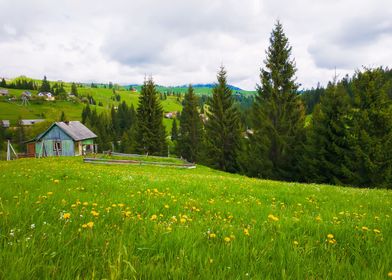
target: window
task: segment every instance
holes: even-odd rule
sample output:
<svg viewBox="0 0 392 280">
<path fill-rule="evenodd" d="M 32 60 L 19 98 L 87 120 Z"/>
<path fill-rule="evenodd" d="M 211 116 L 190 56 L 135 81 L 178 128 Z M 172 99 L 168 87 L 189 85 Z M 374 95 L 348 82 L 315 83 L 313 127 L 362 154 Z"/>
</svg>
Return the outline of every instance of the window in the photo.
<svg viewBox="0 0 392 280">
<path fill-rule="evenodd" d="M 62 149 L 61 141 L 54 141 L 53 144 L 53 150 L 56 151 L 61 151 Z"/>
</svg>

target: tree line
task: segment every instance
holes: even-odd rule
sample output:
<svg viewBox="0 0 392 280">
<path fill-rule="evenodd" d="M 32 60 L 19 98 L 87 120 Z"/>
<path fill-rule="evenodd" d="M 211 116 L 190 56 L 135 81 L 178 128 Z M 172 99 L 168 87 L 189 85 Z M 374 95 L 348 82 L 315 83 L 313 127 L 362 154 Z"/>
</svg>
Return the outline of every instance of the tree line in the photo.
<svg viewBox="0 0 392 280">
<path fill-rule="evenodd" d="M 392 107 L 391 98 L 392 88 L 389 69 L 380 68 L 358 70 L 352 78 L 346 77 L 339 81 L 333 79 L 324 90 L 319 87 L 305 97 L 298 92 L 299 85 L 296 81 L 296 66 L 291 54 L 291 47 L 280 23 L 277 22 L 271 34 L 269 47 L 266 52 L 265 65 L 260 72 L 260 82 L 254 102 L 250 103 L 247 113 L 248 122 L 241 121 L 241 113 L 235 101 L 235 96 L 228 85 L 226 70 L 222 66 L 217 75 L 217 81 L 210 97 L 206 101 L 205 113 L 201 113 L 200 102 L 191 85 L 184 97 L 181 115 L 173 125 L 171 136 L 167 138 L 162 122 L 163 114 L 159 96 L 152 78 L 147 79 L 142 86 L 137 110 L 128 108 L 125 103 L 111 113 L 112 124 L 107 125 L 116 132 L 106 135 L 114 135 L 121 150 L 156 155 L 167 155 L 168 141 L 173 143 L 175 153 L 189 161 L 200 163 L 228 172 L 239 173 L 254 177 L 279 180 L 347 185 L 362 187 L 375 187 L 392 188 Z M 306 114 L 311 112 L 310 120 L 306 121 Z"/>
</svg>

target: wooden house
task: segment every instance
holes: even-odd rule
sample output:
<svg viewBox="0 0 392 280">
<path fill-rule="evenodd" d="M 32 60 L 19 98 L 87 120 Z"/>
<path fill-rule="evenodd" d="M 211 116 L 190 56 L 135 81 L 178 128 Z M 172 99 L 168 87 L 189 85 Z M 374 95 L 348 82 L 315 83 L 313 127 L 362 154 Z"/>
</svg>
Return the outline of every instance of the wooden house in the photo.
<svg viewBox="0 0 392 280">
<path fill-rule="evenodd" d="M 0 120 L 0 126 L 4 128 L 9 128 L 10 126 L 10 121 L 8 120 Z"/>
<path fill-rule="evenodd" d="M 79 121 L 71 121 L 69 122 L 55 122 L 44 132 L 33 139 L 27 142 L 27 152 L 28 156 L 42 157 L 49 156 L 72 156 L 83 155 L 89 153 L 94 153 L 98 150 L 93 140 L 98 137 Z"/>
<path fill-rule="evenodd" d="M 19 121 L 20 125 L 25 126 L 30 126 L 35 124 L 41 122 L 45 121 L 45 119 L 23 119 Z"/>
</svg>

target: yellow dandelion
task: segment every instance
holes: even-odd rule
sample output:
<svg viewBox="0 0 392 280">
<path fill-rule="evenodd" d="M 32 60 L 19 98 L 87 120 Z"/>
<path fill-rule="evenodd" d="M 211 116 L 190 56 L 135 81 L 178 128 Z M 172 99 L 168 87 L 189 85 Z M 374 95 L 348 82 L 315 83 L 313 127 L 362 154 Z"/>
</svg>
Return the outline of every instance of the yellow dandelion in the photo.
<svg viewBox="0 0 392 280">
<path fill-rule="evenodd" d="M 314 219 L 318 222 L 320 222 L 322 220 L 320 216 L 318 216 Z"/>
<path fill-rule="evenodd" d="M 274 221 L 275 222 L 279 220 L 280 219 L 272 214 L 270 214 L 269 213 L 268 218 L 270 221 Z"/>
<path fill-rule="evenodd" d="M 376 234 L 380 234 L 381 232 L 381 231 L 377 229 L 373 229 L 373 232 Z"/>
<path fill-rule="evenodd" d="M 131 215 L 131 211 L 125 211 L 124 214 L 125 217 L 130 217 Z"/>
<path fill-rule="evenodd" d="M 94 207 L 97 207 L 98 204 L 96 203 L 92 203 L 93 208 Z"/>
<path fill-rule="evenodd" d="M 209 263 L 212 264 L 213 263 L 213 259 L 209 259 Z"/>
<path fill-rule="evenodd" d="M 177 220 L 176 216 L 172 216 L 171 219 L 172 222 L 177 222 Z"/>
<path fill-rule="evenodd" d="M 368 227 L 364 226 L 362 226 L 362 230 L 364 231 L 368 231 Z"/>
<path fill-rule="evenodd" d="M 88 227 L 87 224 L 83 224 L 82 227 L 83 229 L 84 227 L 84 229 Z"/>
<path fill-rule="evenodd" d="M 333 239 L 334 237 L 334 235 L 332 234 L 328 234 L 327 237 L 329 239 Z"/>
<path fill-rule="evenodd" d="M 231 238 L 230 237 L 226 237 L 225 236 L 224 241 L 228 243 L 231 242 Z"/>
<path fill-rule="evenodd" d="M 53 195 L 53 192 L 47 192 L 47 194 L 48 196 Z"/>
<path fill-rule="evenodd" d="M 52 181 L 56 184 L 60 183 L 59 182 L 59 181 L 60 180 L 56 179 Z"/>
<path fill-rule="evenodd" d="M 336 240 L 335 239 L 331 239 L 327 241 L 329 242 L 327 243 L 332 244 L 336 244 Z"/>
<path fill-rule="evenodd" d="M 243 233 L 247 236 L 249 236 L 249 230 L 245 228 L 243 231 Z"/>
<path fill-rule="evenodd" d="M 186 218 L 182 217 L 181 219 L 180 217 L 180 223 L 186 223 L 187 219 L 186 221 Z"/>
<path fill-rule="evenodd" d="M 83 206 L 88 206 L 88 202 L 83 202 Z"/>
<path fill-rule="evenodd" d="M 166 204 L 165 206 L 164 204 L 164 208 L 169 209 L 170 207 L 170 206 Z"/>
<path fill-rule="evenodd" d="M 122 208 L 125 206 L 123 203 L 119 203 L 118 205 L 121 209 Z"/>
<path fill-rule="evenodd" d="M 392 272 L 388 272 L 387 276 L 388 274 L 388 277 L 391 277 L 392 279 Z"/>
<path fill-rule="evenodd" d="M 299 244 L 299 242 L 295 240 L 294 239 L 293 244 L 296 246 L 300 245 Z"/>
<path fill-rule="evenodd" d="M 91 221 L 87 223 L 87 227 L 91 229 L 93 228 L 94 224 L 95 223 Z"/>
<path fill-rule="evenodd" d="M 156 216 L 155 214 L 151 216 L 150 219 L 152 221 L 158 220 L 157 219 L 157 214 Z"/>
<path fill-rule="evenodd" d="M 210 239 L 212 239 L 216 238 L 216 234 L 214 233 L 210 233 L 209 236 Z"/>
<path fill-rule="evenodd" d="M 99 212 L 98 212 L 94 210 L 90 212 L 92 213 L 91 214 L 95 217 L 98 217 L 99 216 Z"/>
<path fill-rule="evenodd" d="M 64 213 L 63 216 L 64 219 L 70 219 L 71 214 L 69 213 Z"/>
</svg>

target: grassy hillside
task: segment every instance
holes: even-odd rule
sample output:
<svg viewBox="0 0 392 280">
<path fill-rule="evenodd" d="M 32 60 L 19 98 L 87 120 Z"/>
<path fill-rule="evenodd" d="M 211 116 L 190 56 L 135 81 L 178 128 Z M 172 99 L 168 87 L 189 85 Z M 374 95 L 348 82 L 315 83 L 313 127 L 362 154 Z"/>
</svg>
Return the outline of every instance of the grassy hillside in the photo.
<svg viewBox="0 0 392 280">
<path fill-rule="evenodd" d="M 12 124 L 15 124 L 19 118 L 26 119 L 32 119 L 45 118 L 52 121 L 57 120 L 60 116 L 63 110 L 66 114 L 67 118 L 74 120 L 80 120 L 82 110 L 85 105 L 84 103 L 72 101 L 30 101 L 29 106 L 22 106 L 20 96 L 24 90 L 9 89 L 10 96 L 14 96 L 18 99 L 14 101 L 8 101 L 7 98 L 0 97 L 0 120 L 5 119 L 10 120 Z M 123 101 L 130 105 L 132 104 L 137 108 L 139 93 L 137 92 L 133 92 L 121 90 L 115 92 L 121 96 L 121 98 L 119 102 L 111 99 L 113 93 L 111 89 L 99 88 L 79 88 L 78 91 L 81 96 L 92 96 L 98 105 L 100 101 L 104 106 L 91 106 L 92 108 L 96 108 L 98 112 L 107 111 L 113 106 L 117 106 Z M 182 106 L 175 96 L 168 96 L 166 100 L 161 101 L 164 112 L 181 111 Z M 164 123 L 170 131 L 172 120 L 164 120 Z M 34 96 L 38 93 L 35 91 L 31 91 Z"/>
<path fill-rule="evenodd" d="M 219 172 L 200 166 L 189 171 L 171 168 L 131 166 L 104 166 L 83 164 L 81 157 L 65 158 L 27 159 L 0 163 L 0 279 L 13 279 L 57 278 L 66 279 L 84 278 L 95 279 L 158 279 L 270 279 L 386 279 L 392 270 L 392 195 L 391 191 L 344 188 L 318 185 L 309 185 L 258 180 Z"/>
</svg>

